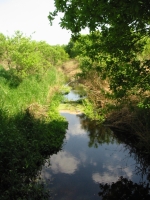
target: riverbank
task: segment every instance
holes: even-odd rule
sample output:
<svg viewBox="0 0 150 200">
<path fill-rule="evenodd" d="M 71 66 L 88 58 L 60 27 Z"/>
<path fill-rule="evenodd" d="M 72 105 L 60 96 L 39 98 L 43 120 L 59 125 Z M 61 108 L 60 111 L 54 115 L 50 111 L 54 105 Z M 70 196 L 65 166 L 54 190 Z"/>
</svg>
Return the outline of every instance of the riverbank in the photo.
<svg viewBox="0 0 150 200">
<path fill-rule="evenodd" d="M 67 103 L 61 103 L 58 108 L 59 112 L 63 112 L 75 114 L 80 114 L 84 113 L 84 108 L 82 104 L 77 102 L 69 102 Z"/>
<path fill-rule="evenodd" d="M 44 74 L 34 74 L 24 78 L 16 85 L 16 79 L 12 79 L 11 73 L 12 72 L 1 67 L 0 84 L 0 92 L 1 96 L 0 105 L 0 155 L 1 159 L 0 172 L 1 176 L 0 187 L 1 200 L 12 199 L 43 199 L 48 198 L 49 192 L 44 189 L 42 182 L 42 180 L 38 180 L 37 178 L 41 170 L 42 165 L 46 162 L 46 158 L 60 150 L 62 146 L 68 124 L 64 118 L 59 113 L 57 109 L 62 97 L 61 88 L 65 81 L 62 73 L 58 72 L 56 68 L 52 67 Z"/>
</svg>

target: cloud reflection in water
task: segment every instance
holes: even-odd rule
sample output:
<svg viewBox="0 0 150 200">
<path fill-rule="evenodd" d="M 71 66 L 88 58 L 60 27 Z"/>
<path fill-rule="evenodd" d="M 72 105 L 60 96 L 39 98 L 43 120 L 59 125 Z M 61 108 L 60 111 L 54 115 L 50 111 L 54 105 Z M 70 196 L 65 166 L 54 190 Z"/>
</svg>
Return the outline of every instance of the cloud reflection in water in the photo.
<svg viewBox="0 0 150 200">
<path fill-rule="evenodd" d="M 78 168 L 78 164 L 79 166 L 80 161 L 74 157 L 74 156 L 69 153 L 65 151 L 63 151 L 59 152 L 56 156 L 56 154 L 52 156 L 50 160 L 51 164 L 51 168 L 52 172 L 56 174 L 56 173 L 60 173 L 73 174 Z"/>
<path fill-rule="evenodd" d="M 43 176 L 47 182 L 49 181 L 49 187 L 55 189 L 58 196 L 54 196 L 54 200 L 70 199 L 74 199 L 75 196 L 77 200 L 78 199 L 87 199 L 97 200 L 101 197 L 92 194 L 98 194 L 99 188 L 99 183 L 109 183 L 116 182 L 120 176 L 124 176 L 137 182 L 141 176 L 136 176 L 134 172 L 136 164 L 136 160 L 134 160 L 134 157 L 130 156 L 128 149 L 124 148 L 124 144 L 121 144 L 113 138 L 112 134 L 106 132 L 106 136 L 100 128 L 99 137 L 97 135 L 95 130 L 94 132 L 94 125 L 90 130 L 90 136 L 88 126 L 81 126 L 80 118 L 75 115 L 66 113 L 62 115 L 68 119 L 69 125 L 66 135 L 66 142 L 63 147 L 63 151 L 58 152 L 50 157 L 50 165 L 47 169 L 46 166 L 43 172 Z M 97 148 L 94 147 L 95 141 L 97 145 L 98 143 Z M 90 140 L 90 141 L 91 146 L 88 145 Z M 53 181 L 50 181 L 47 179 L 51 179 Z M 52 187 L 50 184 L 52 182 Z"/>
<path fill-rule="evenodd" d="M 109 173 L 105 173 L 107 172 L 103 173 L 102 175 L 99 173 L 93 173 L 92 176 L 93 181 L 97 183 L 109 183 L 114 182 L 118 180 L 118 176 L 112 175 Z"/>
<path fill-rule="evenodd" d="M 105 171 L 101 174 L 97 172 L 92 174 L 92 178 L 94 182 L 99 183 L 110 183 L 115 182 L 117 181 L 119 176 L 120 176 L 120 171 L 123 176 L 124 173 L 125 177 L 126 177 L 130 179 L 132 178 L 133 172 L 132 174 L 132 169 L 129 168 L 131 167 L 127 167 L 123 168 L 119 165 L 114 166 L 112 165 L 107 165 L 109 166 L 103 165 L 103 167 Z"/>
</svg>

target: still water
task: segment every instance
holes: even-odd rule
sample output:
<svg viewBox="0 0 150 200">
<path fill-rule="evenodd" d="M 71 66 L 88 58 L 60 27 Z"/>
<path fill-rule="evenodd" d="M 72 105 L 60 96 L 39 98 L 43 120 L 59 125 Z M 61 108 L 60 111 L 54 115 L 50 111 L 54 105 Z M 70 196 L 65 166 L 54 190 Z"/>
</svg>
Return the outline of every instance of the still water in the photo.
<svg viewBox="0 0 150 200">
<path fill-rule="evenodd" d="M 64 95 L 64 97 L 71 101 L 71 100 L 76 101 L 82 98 L 80 96 L 78 93 L 79 92 L 74 91 L 70 91 L 68 94 Z"/>
<path fill-rule="evenodd" d="M 83 115 L 79 115 L 67 113 L 61 113 L 67 120 L 69 124 L 62 150 L 56 154 L 52 155 L 49 160 L 50 160 L 50 165 L 44 165 L 42 172 L 42 177 L 45 181 L 48 187 L 51 191 L 51 198 L 55 200 L 100 200 L 101 198 L 97 193 L 100 192 L 99 183 L 109 183 L 116 182 L 120 176 L 128 178 L 134 182 L 138 183 L 143 180 L 141 174 L 137 173 L 137 169 L 139 169 L 140 165 L 136 159 L 136 155 L 133 153 L 131 154 L 124 144 L 119 142 L 114 136 L 112 132 L 108 129 L 104 127 L 99 127 L 93 122 L 89 120 Z"/>
</svg>

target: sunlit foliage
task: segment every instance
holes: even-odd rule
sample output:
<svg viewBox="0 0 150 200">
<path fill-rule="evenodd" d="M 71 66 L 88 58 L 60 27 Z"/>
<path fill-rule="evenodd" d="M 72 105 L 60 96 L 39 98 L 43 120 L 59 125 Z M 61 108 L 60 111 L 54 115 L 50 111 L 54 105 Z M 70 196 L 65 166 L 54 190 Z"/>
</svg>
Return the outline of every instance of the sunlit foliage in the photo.
<svg viewBox="0 0 150 200">
<path fill-rule="evenodd" d="M 0 195 L 2 200 L 11 199 L 49 199 L 49 191 L 46 191 L 41 181 L 38 177 L 40 173 L 42 165 L 46 162 L 46 160 L 51 154 L 55 153 L 61 149 L 67 126 L 67 122 L 59 115 L 57 107 L 62 99 L 61 88 L 65 81 L 64 76 L 58 69 L 58 66 L 64 61 L 68 60 L 68 55 L 61 46 L 51 46 L 45 42 L 37 42 L 17 31 L 11 38 L 0 33 L 0 115 L 0 168 L 0 173 L 1 177 L 0 182 Z"/>
</svg>

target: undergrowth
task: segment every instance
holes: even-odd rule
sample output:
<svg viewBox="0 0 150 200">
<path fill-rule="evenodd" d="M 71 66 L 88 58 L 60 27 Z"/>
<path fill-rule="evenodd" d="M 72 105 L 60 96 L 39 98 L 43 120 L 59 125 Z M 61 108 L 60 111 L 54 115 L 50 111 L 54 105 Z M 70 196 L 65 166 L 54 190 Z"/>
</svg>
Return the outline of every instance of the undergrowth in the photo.
<svg viewBox="0 0 150 200">
<path fill-rule="evenodd" d="M 37 176 L 39 175 L 41 168 L 47 158 L 61 149 L 67 127 L 67 123 L 64 118 L 59 115 L 57 108 L 62 97 L 60 91 L 64 80 L 62 74 L 58 72 L 55 68 L 52 68 L 44 74 L 36 74 L 28 76 L 21 80 L 15 78 L 12 72 L 1 67 L 0 70 L 0 93 L 1 98 L 0 101 L 0 163 L 0 192 L 2 200 L 6 200 L 10 199 L 15 200 L 24 199 L 22 200 L 31 199 L 48 199 L 49 192 L 45 190 L 43 185 L 37 180 Z"/>
<path fill-rule="evenodd" d="M 41 167 L 45 162 L 45 159 L 49 157 L 51 154 L 55 153 L 60 150 L 65 136 L 65 131 L 67 127 L 67 124 L 63 118 L 59 117 L 52 120 L 46 121 L 42 121 L 38 119 L 33 118 L 29 113 L 19 113 L 12 117 L 8 117 L 7 113 L 5 114 L 1 109 L 0 116 L 0 151 L 1 163 L 0 168 L 1 180 L 0 185 L 0 189 L 1 199 L 18 199 L 32 199 L 34 194 L 41 196 L 42 189 L 40 192 L 40 185 L 35 181 L 38 174 L 40 173 Z M 40 198 L 33 198 L 38 199 Z"/>
<path fill-rule="evenodd" d="M 109 126 L 119 138 L 132 146 L 137 149 L 137 153 L 140 153 L 149 162 L 150 154 L 150 109 L 148 108 L 139 108 L 138 106 L 130 107 L 126 105 L 124 105 L 124 107 L 117 109 L 113 111 L 107 115 L 107 119 L 105 121 L 105 125 Z"/>
<path fill-rule="evenodd" d="M 54 93 L 59 92 L 59 90 L 63 82 L 63 78 L 62 75 L 58 75 L 56 68 L 52 68 L 44 74 L 35 74 L 27 77 L 20 82 L 19 85 L 15 86 L 16 87 L 10 85 L 10 82 L 14 84 L 15 85 L 16 80 L 12 78 L 9 74 L 10 72 L 6 70 L 2 69 L 4 73 L 0 73 L 0 97 L 1 95 L 0 103 L 0 107 L 1 107 L 9 114 L 15 114 L 21 110 L 23 110 L 29 106 L 31 104 L 36 102 L 37 103 L 41 105 L 49 105 L 50 100 Z M 50 94 L 51 89 L 55 87 L 57 84 L 57 90 L 54 91 Z"/>
</svg>

